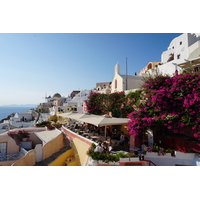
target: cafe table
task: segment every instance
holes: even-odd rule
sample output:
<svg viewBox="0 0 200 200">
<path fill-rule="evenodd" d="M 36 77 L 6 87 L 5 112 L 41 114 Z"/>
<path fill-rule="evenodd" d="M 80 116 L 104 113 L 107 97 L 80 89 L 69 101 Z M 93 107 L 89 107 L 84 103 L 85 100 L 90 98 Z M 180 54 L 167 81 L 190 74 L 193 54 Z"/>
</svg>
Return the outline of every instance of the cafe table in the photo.
<svg viewBox="0 0 200 200">
<path fill-rule="evenodd" d="M 88 136 L 88 133 L 84 133 L 81 135 L 85 136 Z"/>
<path fill-rule="evenodd" d="M 98 136 L 90 136 L 91 139 L 95 141 L 100 137 Z"/>
</svg>

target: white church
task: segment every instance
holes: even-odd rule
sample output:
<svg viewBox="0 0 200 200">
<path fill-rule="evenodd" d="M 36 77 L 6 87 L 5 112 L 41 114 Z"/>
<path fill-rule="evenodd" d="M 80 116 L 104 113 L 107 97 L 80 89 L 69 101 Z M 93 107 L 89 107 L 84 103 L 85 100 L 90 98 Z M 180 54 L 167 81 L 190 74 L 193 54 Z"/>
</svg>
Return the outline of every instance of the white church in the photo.
<svg viewBox="0 0 200 200">
<path fill-rule="evenodd" d="M 135 90 L 139 89 L 143 82 L 142 80 L 143 78 L 142 76 L 134 75 L 122 75 L 120 72 L 120 65 L 118 64 L 116 64 L 114 70 L 114 75 L 111 86 L 111 93 L 125 91 L 125 93 L 126 93 L 131 90 Z"/>
</svg>

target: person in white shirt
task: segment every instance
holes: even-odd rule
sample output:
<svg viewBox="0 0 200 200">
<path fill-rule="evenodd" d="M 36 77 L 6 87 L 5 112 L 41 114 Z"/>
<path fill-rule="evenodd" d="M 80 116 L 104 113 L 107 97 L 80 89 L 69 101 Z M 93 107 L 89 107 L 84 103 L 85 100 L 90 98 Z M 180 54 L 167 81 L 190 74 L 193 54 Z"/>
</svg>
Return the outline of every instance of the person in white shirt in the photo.
<svg viewBox="0 0 200 200">
<path fill-rule="evenodd" d="M 101 154 L 102 153 L 104 149 L 103 148 L 101 145 L 101 143 L 98 143 L 98 144 L 95 149 L 94 151 L 97 152 L 98 150 Z"/>
<path fill-rule="evenodd" d="M 122 145 L 124 143 L 125 139 L 125 137 L 123 131 L 121 132 L 120 141 L 120 145 Z"/>
</svg>

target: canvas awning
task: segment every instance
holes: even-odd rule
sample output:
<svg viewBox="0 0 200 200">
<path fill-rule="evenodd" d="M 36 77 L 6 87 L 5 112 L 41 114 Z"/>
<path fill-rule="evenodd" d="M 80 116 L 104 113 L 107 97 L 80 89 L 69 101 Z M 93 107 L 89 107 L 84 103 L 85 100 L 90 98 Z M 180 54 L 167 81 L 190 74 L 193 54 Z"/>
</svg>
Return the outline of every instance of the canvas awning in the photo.
<svg viewBox="0 0 200 200">
<path fill-rule="evenodd" d="M 71 112 L 70 113 L 66 113 L 58 114 L 57 115 L 65 118 L 69 118 L 72 119 L 77 120 L 81 117 L 85 115 L 86 114 L 81 113 L 77 113 Z"/>
<path fill-rule="evenodd" d="M 178 64 L 178 66 L 182 68 L 183 69 L 189 69 L 197 67 L 200 67 L 200 57 L 193 59 L 187 61 L 183 63 Z"/>
<path fill-rule="evenodd" d="M 128 118 L 120 118 L 108 117 L 95 115 L 87 116 L 88 115 L 81 117 L 80 120 L 81 121 L 92 124 L 96 126 L 103 127 L 101 126 L 116 125 L 120 125 L 127 124 L 129 120 Z"/>
<path fill-rule="evenodd" d="M 127 124 L 129 120 L 128 118 L 119 118 L 111 117 L 107 115 L 97 115 L 89 114 L 75 113 L 67 114 L 69 113 L 65 113 L 61 114 L 58 114 L 58 116 L 66 117 L 69 118 L 73 119 L 87 123 L 92 124 L 96 126 L 103 127 L 101 126 L 114 125 L 120 125 Z"/>
</svg>

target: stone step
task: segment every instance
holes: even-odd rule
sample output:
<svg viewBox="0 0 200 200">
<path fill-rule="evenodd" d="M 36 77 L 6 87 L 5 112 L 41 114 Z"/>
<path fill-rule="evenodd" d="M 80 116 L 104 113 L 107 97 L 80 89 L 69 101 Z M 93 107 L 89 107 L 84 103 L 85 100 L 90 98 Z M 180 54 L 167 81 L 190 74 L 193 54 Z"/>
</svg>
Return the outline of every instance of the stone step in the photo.
<svg viewBox="0 0 200 200">
<path fill-rule="evenodd" d="M 44 159 L 43 161 L 39 162 L 36 163 L 35 166 L 47 166 L 52 162 L 63 153 L 72 148 L 68 145 L 65 145 L 65 146 L 61 148 L 58 152 L 54 153 L 53 155 L 48 158 Z"/>
</svg>

